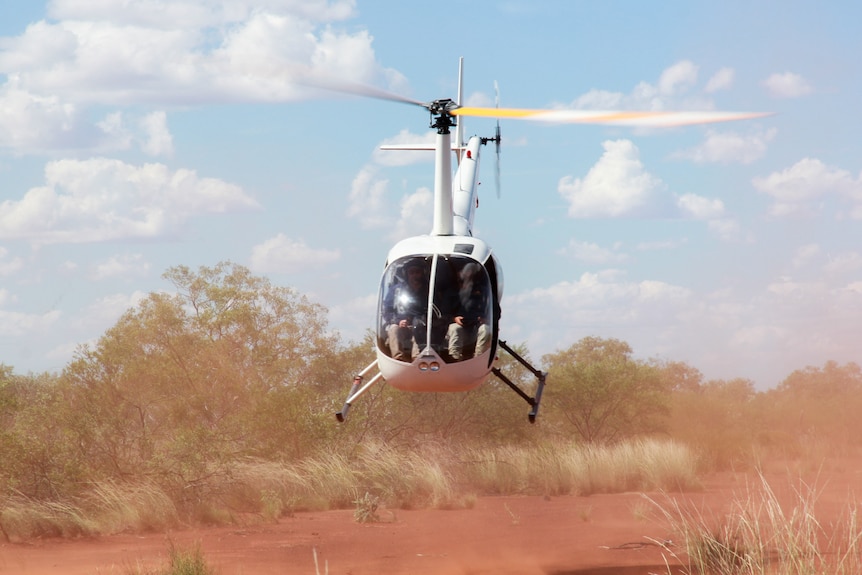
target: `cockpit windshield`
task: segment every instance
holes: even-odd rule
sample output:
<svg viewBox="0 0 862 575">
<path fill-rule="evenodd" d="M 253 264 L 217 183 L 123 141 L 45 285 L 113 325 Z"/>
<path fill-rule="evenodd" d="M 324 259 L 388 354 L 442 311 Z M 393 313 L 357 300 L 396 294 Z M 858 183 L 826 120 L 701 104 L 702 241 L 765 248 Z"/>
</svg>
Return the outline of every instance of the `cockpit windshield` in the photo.
<svg viewBox="0 0 862 575">
<path fill-rule="evenodd" d="M 457 255 L 430 254 L 409 256 L 393 261 L 385 270 L 381 283 L 379 300 L 377 342 L 380 349 L 395 359 L 411 362 L 429 347 L 448 364 L 481 355 L 491 347 L 493 301 L 489 277 L 484 267 L 473 258 Z"/>
</svg>

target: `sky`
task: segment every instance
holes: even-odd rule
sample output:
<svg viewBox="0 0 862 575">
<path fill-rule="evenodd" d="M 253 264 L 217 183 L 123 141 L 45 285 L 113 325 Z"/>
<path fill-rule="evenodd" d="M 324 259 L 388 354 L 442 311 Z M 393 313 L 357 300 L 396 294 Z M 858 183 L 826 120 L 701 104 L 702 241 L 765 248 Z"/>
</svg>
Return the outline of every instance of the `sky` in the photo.
<svg viewBox="0 0 862 575">
<path fill-rule="evenodd" d="M 848 1 L 824 2 L 785 0 L 706 2 L 484 1 L 446 5 L 382 0 L 0 0 L 0 361 L 20 372 L 60 372 L 81 345 L 92 345 L 148 293 L 174 289 L 161 275 L 177 264 L 195 269 L 231 260 L 278 285 L 294 288 L 329 309 L 329 324 L 347 342 L 359 340 L 374 323 L 377 289 L 387 251 L 398 239 L 430 232 L 433 153 L 380 151 L 379 145 L 432 139 L 426 111 L 406 105 L 321 91 L 295 81 L 299 73 L 373 86 L 423 101 L 457 96 L 458 61 L 464 57 L 464 105 L 495 105 L 495 81 L 504 107 L 645 110 L 717 110 L 773 113 L 755 120 L 669 129 L 641 129 L 503 120 L 501 153 L 483 149 L 480 203 L 473 232 L 493 246 L 506 278 L 500 339 L 526 345 L 535 361 L 589 336 L 625 340 L 636 358 L 686 362 L 709 379 L 748 378 L 761 390 L 776 386 L 797 368 L 862 361 L 862 146 L 860 126 L 862 3 Z M 494 119 L 464 119 L 466 135 L 493 136 Z M 494 175 L 499 160 L 499 198 Z"/>
</svg>

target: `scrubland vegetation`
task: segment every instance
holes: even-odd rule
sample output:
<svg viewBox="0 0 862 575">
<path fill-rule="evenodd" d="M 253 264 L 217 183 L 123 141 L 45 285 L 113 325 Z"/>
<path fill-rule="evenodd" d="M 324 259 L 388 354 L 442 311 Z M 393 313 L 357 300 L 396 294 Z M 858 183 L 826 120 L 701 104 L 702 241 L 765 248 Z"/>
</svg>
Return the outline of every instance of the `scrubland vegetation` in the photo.
<svg viewBox="0 0 862 575">
<path fill-rule="evenodd" d="M 588 337 L 538 361 L 550 374 L 538 422 L 530 426 L 525 403 L 493 379 L 473 392 L 457 394 L 411 394 L 377 386 L 354 406 L 347 422 L 339 425 L 332 414 L 341 407 L 354 373 L 371 361 L 371 340 L 344 344 L 327 326 L 327 310 L 288 288 L 278 287 L 238 266 L 227 263 L 194 271 L 177 266 L 164 274 L 176 287 L 176 294 L 154 293 L 130 310 L 91 347 L 81 347 L 61 374 L 16 374 L 12 365 L 0 364 L 0 535 L 8 540 L 164 529 L 184 523 L 209 524 L 273 520 L 300 510 L 369 507 L 376 502 L 388 509 L 418 507 L 455 508 L 472 506 L 476 497 L 489 494 L 582 494 L 628 490 L 695 490 L 705 472 L 724 469 L 755 469 L 772 460 L 792 461 L 817 468 L 827 458 L 855 454 L 862 439 L 862 371 L 855 364 L 808 367 L 792 373 L 777 388 L 758 392 L 748 380 L 706 381 L 694 367 L 678 362 L 637 359 L 626 342 Z M 530 387 L 532 377 L 513 362 L 503 361 L 503 370 L 514 380 Z"/>
</svg>

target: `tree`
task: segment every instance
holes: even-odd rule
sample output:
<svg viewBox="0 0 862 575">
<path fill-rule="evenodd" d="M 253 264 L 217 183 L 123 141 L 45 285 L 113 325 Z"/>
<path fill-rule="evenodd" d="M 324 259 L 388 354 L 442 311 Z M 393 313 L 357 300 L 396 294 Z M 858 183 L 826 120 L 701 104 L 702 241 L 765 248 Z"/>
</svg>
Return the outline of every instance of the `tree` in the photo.
<svg viewBox="0 0 862 575">
<path fill-rule="evenodd" d="M 180 491 L 188 494 L 210 474 L 225 472 L 237 458 L 249 456 L 299 457 L 313 449 L 320 437 L 313 430 L 324 425 L 322 413 L 314 403 L 312 365 L 339 350 L 338 338 L 327 330 L 327 310 L 288 288 L 272 286 L 268 280 L 254 276 L 242 266 L 224 262 L 212 268 L 203 267 L 194 273 L 184 266 L 171 268 L 163 275 L 177 287 L 177 294 L 153 293 L 128 312 L 92 347 L 82 347 L 63 374 L 76 392 L 71 399 L 77 412 L 73 427 L 96 474 L 122 478 L 143 473 Z"/>
<path fill-rule="evenodd" d="M 768 392 L 774 409 L 779 414 L 777 423 L 784 428 L 786 435 L 797 438 L 801 446 L 825 454 L 827 450 L 842 450 L 859 444 L 862 437 L 862 420 L 858 417 L 862 406 L 862 369 L 856 364 L 851 362 L 843 366 L 834 361 L 829 361 L 821 368 L 810 366 L 793 372 L 775 389 Z"/>
<path fill-rule="evenodd" d="M 556 417 L 570 424 L 583 440 L 590 443 L 616 441 L 639 434 L 655 432 L 661 428 L 668 409 L 669 388 L 658 367 L 632 358 L 632 350 L 627 343 L 614 339 L 586 337 L 566 350 L 544 356 L 543 361 L 549 372 L 546 395 Z"/>
</svg>

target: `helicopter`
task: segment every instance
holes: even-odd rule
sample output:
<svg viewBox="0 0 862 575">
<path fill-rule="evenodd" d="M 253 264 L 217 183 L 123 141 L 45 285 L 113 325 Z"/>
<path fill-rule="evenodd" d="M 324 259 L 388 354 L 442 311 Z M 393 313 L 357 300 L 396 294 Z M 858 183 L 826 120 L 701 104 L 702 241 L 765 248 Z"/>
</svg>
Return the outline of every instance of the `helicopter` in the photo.
<svg viewBox="0 0 862 575">
<path fill-rule="evenodd" d="M 489 143 L 495 143 L 499 179 L 500 117 L 554 123 L 606 124 L 633 127 L 666 127 L 750 119 L 768 115 L 762 113 L 706 111 L 702 112 L 558 110 L 513 109 L 496 107 L 463 107 L 463 58 L 459 62 L 458 100 L 444 99 L 422 102 L 366 86 L 317 86 L 423 107 L 430 115 L 429 127 L 437 132 L 434 145 L 382 146 L 390 150 L 433 150 L 435 154 L 432 227 L 429 233 L 401 240 L 388 251 L 379 287 L 375 341 L 376 359 L 355 376 L 346 401 L 335 417 L 343 423 L 353 403 L 382 379 L 396 389 L 415 392 L 459 392 L 473 390 L 493 374 L 530 405 L 528 421 L 536 422 L 547 377 L 500 338 L 501 302 L 504 282 L 501 265 L 489 244 L 472 234 L 475 214 L 478 204 L 480 150 Z M 500 351 L 505 351 L 528 370 L 537 379 L 532 395 L 517 385 L 495 365 Z M 495 136 L 464 138 L 463 117 L 497 118 Z M 452 173 L 453 155 L 458 169 Z"/>
</svg>

